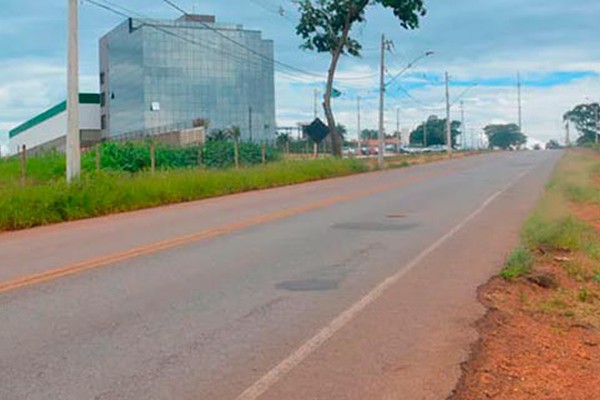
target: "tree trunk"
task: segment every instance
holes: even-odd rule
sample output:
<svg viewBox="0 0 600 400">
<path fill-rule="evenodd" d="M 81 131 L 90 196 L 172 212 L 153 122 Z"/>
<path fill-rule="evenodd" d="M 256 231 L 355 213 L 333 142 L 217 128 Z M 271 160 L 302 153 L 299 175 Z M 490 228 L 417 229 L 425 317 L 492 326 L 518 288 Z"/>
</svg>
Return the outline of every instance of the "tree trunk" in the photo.
<svg viewBox="0 0 600 400">
<path fill-rule="evenodd" d="M 338 131 L 333 113 L 331 107 L 331 98 L 336 69 L 340 58 L 342 54 L 348 38 L 351 22 L 350 11 L 347 16 L 346 22 L 340 42 L 338 47 L 332 51 L 332 57 L 328 73 L 326 92 L 325 91 L 323 106 L 332 142 L 332 154 L 336 157 L 342 157 L 342 138 Z"/>
<path fill-rule="evenodd" d="M 328 76 L 326 90 L 324 97 L 323 107 L 331 137 L 333 150 L 332 152 L 335 157 L 342 157 L 342 141 L 337 129 L 335 119 L 331 107 L 331 97 L 336 68 L 341 54 L 341 50 L 333 53 L 330 67 L 328 72 Z"/>
</svg>

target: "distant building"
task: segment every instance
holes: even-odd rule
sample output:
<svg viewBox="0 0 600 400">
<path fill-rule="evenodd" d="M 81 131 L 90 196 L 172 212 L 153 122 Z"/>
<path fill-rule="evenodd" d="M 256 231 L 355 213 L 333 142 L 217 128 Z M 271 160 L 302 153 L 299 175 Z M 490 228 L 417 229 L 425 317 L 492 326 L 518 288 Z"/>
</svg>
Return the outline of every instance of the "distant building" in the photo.
<svg viewBox="0 0 600 400">
<path fill-rule="evenodd" d="M 66 148 L 67 120 L 66 101 L 64 101 L 38 115 L 9 131 L 9 150 L 11 154 L 18 153 L 24 144 L 30 154 L 53 150 L 64 152 Z M 99 141 L 101 136 L 100 109 L 100 94 L 83 93 L 79 95 L 80 111 L 81 143 L 83 147 L 89 146 Z"/>
<path fill-rule="evenodd" d="M 241 25 L 216 24 L 214 16 L 186 15 L 174 21 L 129 19 L 100 39 L 101 121 L 103 136 L 112 137 L 145 132 L 155 134 L 192 127 L 194 121 L 209 121 L 209 129 L 222 129 L 235 125 L 240 127 L 243 140 L 274 139 L 276 130 L 275 116 L 273 42 L 262 38 L 261 32 L 243 29 Z"/>
</svg>

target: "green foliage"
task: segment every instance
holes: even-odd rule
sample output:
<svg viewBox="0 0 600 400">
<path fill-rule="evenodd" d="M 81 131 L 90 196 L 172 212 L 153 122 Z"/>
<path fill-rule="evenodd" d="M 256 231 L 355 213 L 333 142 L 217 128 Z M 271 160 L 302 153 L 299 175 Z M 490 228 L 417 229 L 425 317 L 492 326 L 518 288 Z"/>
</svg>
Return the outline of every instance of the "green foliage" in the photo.
<svg viewBox="0 0 600 400">
<path fill-rule="evenodd" d="M 496 125 L 492 124 L 485 127 L 484 131 L 488 139 L 490 148 L 497 147 L 503 149 L 507 149 L 513 146 L 519 146 L 524 144 L 527 142 L 527 138 L 520 130 L 519 126 L 516 124 L 507 124 L 503 125 L 499 124 Z"/>
<path fill-rule="evenodd" d="M 218 168 L 228 168 L 235 165 L 234 152 L 234 143 L 225 141 L 209 141 L 204 146 L 202 156 L 203 163 L 206 167 L 215 169 Z M 243 166 L 249 166 L 258 164 L 262 162 L 262 149 L 260 144 L 254 143 L 239 143 L 240 163 Z M 280 157 L 280 153 L 271 147 L 267 147 L 266 156 L 268 162 L 277 161 Z"/>
<path fill-rule="evenodd" d="M 513 280 L 530 273 L 534 262 L 534 258 L 526 247 L 520 246 L 513 251 L 506 262 L 503 270 L 501 271 L 500 276 L 508 280 Z"/>
<path fill-rule="evenodd" d="M 47 181 L 53 179 L 65 177 L 66 160 L 63 154 L 55 152 L 51 152 L 32 157 L 28 157 L 27 162 L 27 173 L 28 181 L 34 183 Z M 19 179 L 21 175 L 21 159 L 19 155 L 11 158 L 4 158 L 0 159 L 0 187 L 3 182 L 8 183 Z"/>
<path fill-rule="evenodd" d="M 406 29 L 418 29 L 420 17 L 424 16 L 426 12 L 424 6 L 423 0 L 301 0 L 297 2 L 301 18 L 295 32 L 304 39 L 303 48 L 320 52 L 327 52 L 332 53 L 338 51 L 356 56 L 360 56 L 361 45 L 357 40 L 351 37 L 349 33 L 355 23 L 361 23 L 365 21 L 365 11 L 368 5 L 379 5 L 391 9 L 400 22 L 401 26 Z"/>
<path fill-rule="evenodd" d="M 572 122 L 581 136 L 577 140 L 578 144 L 589 144 L 594 143 L 597 130 L 598 132 L 597 119 L 600 112 L 600 104 L 596 103 L 591 103 L 589 104 L 580 104 L 564 114 L 563 119 L 566 122 Z"/>
<path fill-rule="evenodd" d="M 337 129 L 331 105 L 331 98 L 334 91 L 333 84 L 338 64 L 342 54 L 347 54 L 359 57 L 362 46 L 359 41 L 352 36 L 352 29 L 355 24 L 365 22 L 365 9 L 371 5 L 379 5 L 385 8 L 391 9 L 404 29 L 416 29 L 419 25 L 420 18 L 426 14 L 423 0 L 299 0 L 296 3 L 301 17 L 295 31 L 303 40 L 302 48 L 323 53 L 329 53 L 331 58 L 323 104 L 330 133 L 332 137 L 333 155 L 342 156 L 342 138 Z"/>
<path fill-rule="evenodd" d="M 363 129 L 361 132 L 361 139 L 364 140 L 374 140 L 378 138 L 378 134 L 379 134 L 378 130 L 372 129 Z"/>
<path fill-rule="evenodd" d="M 63 179 L 50 181 L 45 184 L 22 186 L 15 183 L 3 186 L 0 198 L 0 231 L 27 228 L 47 224 L 80 219 L 133 210 L 253 190 L 282 186 L 366 171 L 368 167 L 365 163 L 355 160 L 324 159 L 319 160 L 281 162 L 257 166 L 239 170 L 218 170 L 200 171 L 188 169 L 182 169 L 170 171 L 159 171 L 153 175 L 146 172 L 135 174 L 120 172 L 103 172 L 83 175 L 81 179 L 69 185 Z"/>
<path fill-rule="evenodd" d="M 440 119 L 435 115 L 429 117 L 426 122 L 418 126 L 410 135 L 410 143 L 413 145 L 422 145 L 426 147 L 433 145 L 446 145 L 446 119 Z M 457 143 L 457 136 L 461 134 L 460 130 L 461 124 L 459 121 L 451 121 L 451 128 L 452 146 L 455 147 Z"/>
<path fill-rule="evenodd" d="M 578 293 L 578 297 L 579 301 L 584 302 L 584 303 L 588 301 L 590 297 L 590 293 L 588 289 L 586 288 L 581 288 Z"/>
</svg>

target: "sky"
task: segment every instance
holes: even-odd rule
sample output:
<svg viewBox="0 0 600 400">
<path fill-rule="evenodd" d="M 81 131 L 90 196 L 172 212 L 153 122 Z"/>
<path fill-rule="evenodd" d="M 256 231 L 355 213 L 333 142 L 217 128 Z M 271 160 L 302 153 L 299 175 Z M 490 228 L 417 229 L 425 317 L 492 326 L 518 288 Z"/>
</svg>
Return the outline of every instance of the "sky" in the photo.
<svg viewBox="0 0 600 400">
<path fill-rule="evenodd" d="M 562 138 L 564 130 L 561 120 L 564 112 L 582 102 L 600 100 L 600 46 L 596 45 L 600 32 L 600 2 L 596 0 L 425 0 L 428 13 L 417 30 L 409 31 L 402 29 L 389 11 L 378 6 L 369 7 L 367 22 L 355 27 L 353 34 L 364 46 L 362 58 L 344 57 L 341 61 L 335 86 L 342 94 L 333 104 L 337 119 L 348 128 L 351 137 L 357 132 L 357 97 L 361 97 L 362 128 L 377 128 L 379 42 L 382 34 L 394 42 L 392 51 L 386 54 L 388 79 L 429 50 L 436 54 L 421 59 L 389 86 L 386 95 L 386 130 L 393 133 L 398 123 L 402 129 L 412 129 L 430 115 L 444 116 L 444 72 L 449 72 L 453 120 L 461 118 L 460 99 L 464 102 L 466 132 L 479 133 L 486 124 L 518 122 L 517 72 L 522 76 L 523 131 L 532 139 L 542 141 Z M 0 144 L 7 143 L 7 131 L 66 98 L 66 0 L 3 0 L 0 29 Z M 242 24 L 248 28 L 261 30 L 265 38 L 275 41 L 275 59 L 307 73 L 276 74 L 276 111 L 278 126 L 295 126 L 298 122 L 312 120 L 314 90 L 323 91 L 329 55 L 300 50 L 301 39 L 295 35 L 295 23 L 299 16 L 291 0 L 174 0 L 178 5 L 189 12 L 216 15 L 218 21 Z M 80 61 L 81 91 L 98 92 L 98 39 L 122 21 L 122 17 L 82 0 L 80 4 Z M 155 18 L 176 19 L 180 14 L 161 0 L 119 0 L 118 4 L 140 15 Z M 115 5 L 118 0 L 101 0 Z"/>
</svg>

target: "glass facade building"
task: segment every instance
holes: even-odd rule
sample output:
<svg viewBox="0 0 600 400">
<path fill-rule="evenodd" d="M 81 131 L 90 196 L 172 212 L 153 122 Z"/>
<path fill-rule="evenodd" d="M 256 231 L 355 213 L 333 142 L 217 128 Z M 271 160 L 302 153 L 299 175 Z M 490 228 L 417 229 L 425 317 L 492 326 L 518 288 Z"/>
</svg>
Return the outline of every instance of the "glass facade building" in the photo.
<svg viewBox="0 0 600 400">
<path fill-rule="evenodd" d="M 129 134 L 190 127 L 195 119 L 209 120 L 209 130 L 239 126 L 244 140 L 273 139 L 276 130 L 275 115 L 273 41 L 263 39 L 260 32 L 243 29 L 240 25 L 217 24 L 212 16 L 187 15 L 175 21 L 129 19 L 100 39 L 101 122 L 104 136 L 111 137 Z"/>
</svg>

